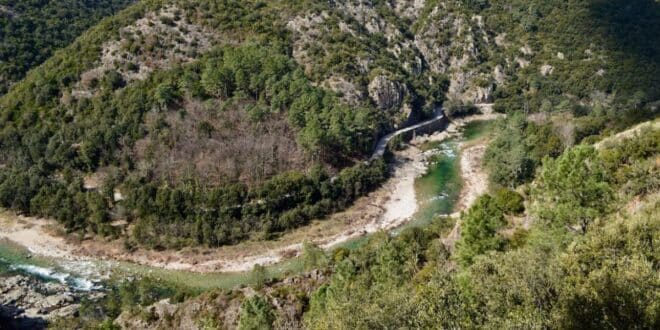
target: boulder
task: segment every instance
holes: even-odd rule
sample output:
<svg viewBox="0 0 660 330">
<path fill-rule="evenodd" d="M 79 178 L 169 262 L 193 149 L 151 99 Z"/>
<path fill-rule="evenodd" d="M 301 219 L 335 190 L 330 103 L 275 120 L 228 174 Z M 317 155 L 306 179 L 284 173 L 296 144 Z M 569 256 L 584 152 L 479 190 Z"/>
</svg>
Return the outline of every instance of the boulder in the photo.
<svg viewBox="0 0 660 330">
<path fill-rule="evenodd" d="M 42 305 L 45 310 L 49 311 L 49 312 L 58 308 L 75 302 L 75 300 L 72 296 L 65 294 L 54 295 L 48 296 L 43 299 Z"/>
<path fill-rule="evenodd" d="M 103 293 L 72 292 L 66 285 L 54 282 L 44 282 L 22 275 L 17 275 L 0 279 L 0 324 L 5 323 L 14 325 L 19 328 L 43 328 L 47 321 L 54 318 L 75 315 L 80 307 L 78 303 L 84 295 L 95 301 L 97 293 L 101 298 Z"/>
<path fill-rule="evenodd" d="M 540 72 L 543 76 L 546 76 L 552 74 L 554 70 L 554 67 L 550 65 L 546 64 L 542 66 L 541 65 Z"/>
</svg>

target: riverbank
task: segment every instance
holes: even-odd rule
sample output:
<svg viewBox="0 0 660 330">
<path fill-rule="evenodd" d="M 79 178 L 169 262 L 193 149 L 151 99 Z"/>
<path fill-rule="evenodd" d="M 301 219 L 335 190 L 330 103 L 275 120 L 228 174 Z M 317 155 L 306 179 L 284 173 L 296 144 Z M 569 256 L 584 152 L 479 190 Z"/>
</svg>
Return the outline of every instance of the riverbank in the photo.
<svg viewBox="0 0 660 330">
<path fill-rule="evenodd" d="M 484 155 L 486 151 L 487 145 L 486 141 L 481 141 L 473 145 L 461 145 L 460 170 L 463 181 L 464 189 L 463 188 L 456 208 L 457 212 L 452 215 L 457 217 L 461 211 L 468 209 L 476 200 L 480 196 L 486 193 L 488 189 L 488 176 L 482 165 Z"/>
<path fill-rule="evenodd" d="M 31 254 L 70 261 L 93 260 L 106 260 L 130 262 L 140 265 L 176 271 L 185 271 L 202 273 L 219 272 L 243 272 L 251 270 L 255 265 L 270 265 L 299 255 L 302 249 L 302 242 L 308 241 L 327 249 L 347 241 L 382 230 L 388 230 L 398 227 L 413 215 L 417 208 L 414 186 L 414 180 L 426 170 L 421 152 L 414 145 L 407 149 L 396 154 L 392 177 L 381 187 L 367 196 L 361 198 L 349 209 L 331 216 L 327 219 L 312 222 L 309 226 L 287 233 L 272 241 L 248 241 L 235 246 L 227 246 L 214 249 L 202 248 L 185 248 L 179 251 L 158 251 L 139 249 L 133 252 L 126 251 L 121 240 L 108 241 L 98 238 L 79 241 L 64 238 L 56 221 L 21 216 L 8 211 L 0 211 L 0 239 L 5 239 L 25 247 Z"/>
<path fill-rule="evenodd" d="M 59 236 L 56 232 L 60 225 L 56 221 L 47 219 L 39 219 L 18 215 L 10 211 L 4 210 L 0 210 L 0 240 L 7 240 L 24 247 L 32 254 L 44 257 L 70 260 L 74 253 L 75 248 L 74 244 L 67 243 L 63 237 Z"/>
<path fill-rule="evenodd" d="M 23 275 L 14 275 L 9 277 L 2 278 L 0 282 L 0 329 L 7 325 L 9 329 L 42 329 L 47 327 L 45 322 L 62 317 L 69 317 L 75 315 L 80 307 L 80 303 L 84 299 L 95 301 L 105 297 L 102 292 L 85 292 L 73 290 L 65 284 L 54 282 L 45 282 Z"/>
<path fill-rule="evenodd" d="M 255 265 L 270 265 L 300 255 L 303 241 L 310 241 L 326 249 L 377 231 L 394 229 L 406 223 L 417 211 L 418 203 L 415 193 L 415 179 L 426 172 L 428 154 L 419 149 L 424 143 L 441 141 L 460 135 L 460 128 L 473 121 L 491 120 L 497 117 L 491 114 L 483 114 L 452 122 L 445 131 L 430 135 L 415 138 L 405 150 L 396 152 L 392 176 L 383 186 L 367 196 L 361 198 L 350 208 L 321 221 L 315 221 L 307 227 L 287 233 L 272 241 L 251 241 L 215 249 L 199 248 L 186 248 L 179 251 L 155 251 L 139 249 L 133 252 L 126 251 L 121 240 L 107 241 L 100 239 L 89 239 L 78 241 L 63 238 L 58 226 L 54 221 L 18 216 L 7 211 L 0 212 L 0 237 L 24 246 L 33 254 L 67 260 L 104 260 L 123 261 L 151 267 L 176 271 L 185 271 L 202 273 L 219 272 L 242 272 L 251 270 Z M 485 191 L 485 180 L 480 169 L 484 146 L 471 146 L 465 149 L 461 147 L 461 173 L 465 181 L 457 211 L 467 208 L 477 196 Z"/>
</svg>

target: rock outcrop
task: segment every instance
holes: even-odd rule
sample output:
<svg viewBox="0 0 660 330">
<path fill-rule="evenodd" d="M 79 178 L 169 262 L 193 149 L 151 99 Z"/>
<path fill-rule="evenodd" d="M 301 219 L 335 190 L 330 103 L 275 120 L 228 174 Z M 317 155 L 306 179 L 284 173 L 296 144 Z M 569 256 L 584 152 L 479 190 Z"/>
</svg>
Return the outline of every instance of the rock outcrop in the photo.
<svg viewBox="0 0 660 330">
<path fill-rule="evenodd" d="M 398 109 L 402 105 L 406 87 L 397 81 L 392 81 L 383 75 L 379 75 L 372 80 L 368 87 L 369 94 L 372 99 L 378 108 L 384 111 Z"/>
<path fill-rule="evenodd" d="M 552 65 L 544 64 L 546 65 L 542 65 L 540 69 L 540 72 L 542 76 L 546 76 L 552 74 L 554 70 L 554 68 Z"/>
<path fill-rule="evenodd" d="M 0 279 L 0 325 L 6 325 L 10 328 L 27 329 L 37 329 L 44 328 L 48 320 L 75 315 L 80 307 L 79 303 L 83 296 L 89 293 L 83 292 L 76 292 L 66 285 L 52 282 L 42 282 L 26 276 L 18 275 Z M 92 300 L 99 298 L 104 294 L 98 292 L 89 294 Z"/>
<path fill-rule="evenodd" d="M 228 292 L 211 291 L 181 303 L 175 303 L 168 299 L 157 302 L 141 311 L 128 311 L 121 314 L 114 323 L 124 329 L 187 329 L 192 330 L 212 328 L 227 329 L 237 329 L 240 318 L 241 306 L 244 300 L 258 294 L 267 300 L 276 316 L 273 326 L 278 329 L 303 329 L 302 318 L 304 302 L 302 297 L 307 297 L 328 280 L 328 274 L 320 270 L 314 270 L 305 274 L 286 278 L 282 281 L 269 283 L 260 289 L 246 288 L 235 289 Z"/>
<path fill-rule="evenodd" d="M 304 12 L 288 20 L 287 27 L 292 33 L 293 44 L 292 55 L 308 75 L 317 80 L 317 84 L 338 93 L 343 103 L 353 106 L 363 105 L 372 101 L 392 122 L 395 128 L 408 122 L 413 112 L 412 102 L 405 104 L 404 99 L 409 95 L 415 95 L 409 77 L 420 76 L 420 80 L 430 79 L 424 76 L 427 65 L 421 52 L 417 49 L 414 39 L 402 29 L 403 24 L 409 24 L 419 18 L 425 5 L 424 0 L 398 0 L 379 3 L 367 0 L 338 0 L 330 2 L 331 6 L 327 10 Z M 383 16 L 383 11 L 393 13 L 390 17 Z M 398 79 L 389 78 L 390 74 Z"/>
</svg>

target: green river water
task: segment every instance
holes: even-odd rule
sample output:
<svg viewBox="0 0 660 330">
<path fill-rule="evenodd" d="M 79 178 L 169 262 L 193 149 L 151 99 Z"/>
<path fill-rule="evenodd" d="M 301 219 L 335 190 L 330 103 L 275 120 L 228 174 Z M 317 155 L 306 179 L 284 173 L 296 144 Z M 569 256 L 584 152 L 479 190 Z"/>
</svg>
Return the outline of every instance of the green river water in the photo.
<svg viewBox="0 0 660 330">
<path fill-rule="evenodd" d="M 70 262 L 65 264 L 59 261 L 36 257 L 28 258 L 28 251 L 6 242 L 0 241 L 0 275 L 5 275 L 19 273 L 32 276 L 49 281 L 59 281 L 83 290 L 94 288 L 111 274 L 113 279 L 135 276 L 147 275 L 159 278 L 164 281 L 182 284 L 196 289 L 229 288 L 251 283 L 251 273 L 216 273 L 204 274 L 182 271 L 169 270 L 121 262 Z M 461 186 L 459 168 L 458 143 L 478 139 L 491 130 L 492 122 L 473 122 L 463 129 L 461 138 L 423 145 L 423 150 L 434 153 L 429 159 L 428 170 L 424 175 L 416 179 L 415 186 L 419 208 L 412 221 L 393 232 L 395 233 L 412 226 L 426 226 L 439 216 L 451 214 L 459 197 Z M 268 274 L 273 277 L 279 277 L 303 271 L 299 258 L 295 258 L 267 267 Z M 369 238 L 363 237 L 338 245 L 347 248 L 357 248 Z M 97 270 L 95 274 L 90 270 Z"/>
</svg>

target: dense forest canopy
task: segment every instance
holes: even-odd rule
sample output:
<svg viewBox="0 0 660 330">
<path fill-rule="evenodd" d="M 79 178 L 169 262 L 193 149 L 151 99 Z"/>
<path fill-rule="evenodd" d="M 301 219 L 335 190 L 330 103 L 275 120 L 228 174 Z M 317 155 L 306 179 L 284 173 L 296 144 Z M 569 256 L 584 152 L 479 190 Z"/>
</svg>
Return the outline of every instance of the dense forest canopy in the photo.
<svg viewBox="0 0 660 330">
<path fill-rule="evenodd" d="M 113 14 L 134 2 L 134 0 L 107 0 L 97 1 L 75 0 L 1 0 L 0 5 L 0 57 L 0 95 L 5 94 L 12 84 L 22 79 L 29 70 L 42 63 L 53 55 L 54 51 L 66 47 L 78 36 L 104 18 Z"/>
<path fill-rule="evenodd" d="M 290 57 L 287 45 L 288 33 L 281 28 L 253 29 L 251 12 L 259 13 L 263 25 L 275 19 L 273 9 L 249 2 L 181 3 L 179 9 L 148 1 L 137 4 L 95 28 L 33 73 L 3 99 L 3 144 L 2 205 L 38 215 L 55 217 L 71 230 L 114 236 L 120 233 L 109 224 L 119 216 L 136 220 L 131 241 L 141 245 L 173 247 L 197 244 L 218 245 L 234 243 L 258 233 L 265 235 L 296 227 L 349 204 L 352 200 L 376 187 L 387 174 L 382 163 L 351 165 L 368 156 L 380 129 L 387 126 L 386 117 L 368 104 L 350 107 L 340 102 L 337 94 L 314 86 Z M 223 33 L 247 38 L 238 45 L 222 45 Z M 100 176 L 103 187 L 89 189 L 86 173 Z M 123 201 L 112 200 L 115 189 L 127 197 Z M 172 154 L 180 159 L 172 166 L 168 166 Z M 101 51 L 101 66 L 95 68 Z M 192 33 L 191 41 L 181 36 Z"/>
</svg>

